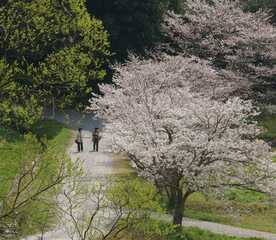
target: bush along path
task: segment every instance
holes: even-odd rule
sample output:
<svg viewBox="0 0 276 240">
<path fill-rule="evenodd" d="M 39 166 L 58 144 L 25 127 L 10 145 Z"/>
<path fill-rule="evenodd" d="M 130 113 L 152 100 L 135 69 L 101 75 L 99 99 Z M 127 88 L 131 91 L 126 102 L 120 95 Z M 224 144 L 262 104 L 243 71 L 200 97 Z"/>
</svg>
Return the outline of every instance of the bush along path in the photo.
<svg viewBox="0 0 276 240">
<path fill-rule="evenodd" d="M 76 135 L 76 131 L 79 127 L 83 128 L 84 146 L 84 151 L 80 153 L 77 153 L 77 147 L 73 140 L 68 152 L 73 162 L 80 161 L 83 163 L 83 167 L 85 174 L 83 181 L 94 183 L 100 179 L 105 179 L 115 174 L 120 174 L 120 170 L 116 169 L 116 164 L 113 164 L 114 159 L 111 150 L 111 139 L 103 133 L 100 145 L 99 152 L 92 152 L 91 132 L 94 127 L 104 128 L 103 123 L 99 120 L 95 120 L 92 114 L 82 115 L 76 112 L 72 111 L 65 114 L 56 114 L 56 120 L 66 124 L 74 130 Z M 186 218 L 183 218 L 183 227 L 195 227 L 213 232 L 214 233 L 230 236 L 249 238 L 258 238 L 270 240 L 276 240 L 276 234 L 240 228 L 227 225 Z M 41 235 L 33 236 L 25 238 L 24 240 L 35 240 L 39 239 L 48 240 L 67 240 L 71 239 L 61 227 L 58 230 L 45 233 L 41 239 Z M 163 215 L 161 216 L 152 216 L 155 218 L 166 221 L 171 221 L 171 216 L 167 215 Z"/>
</svg>

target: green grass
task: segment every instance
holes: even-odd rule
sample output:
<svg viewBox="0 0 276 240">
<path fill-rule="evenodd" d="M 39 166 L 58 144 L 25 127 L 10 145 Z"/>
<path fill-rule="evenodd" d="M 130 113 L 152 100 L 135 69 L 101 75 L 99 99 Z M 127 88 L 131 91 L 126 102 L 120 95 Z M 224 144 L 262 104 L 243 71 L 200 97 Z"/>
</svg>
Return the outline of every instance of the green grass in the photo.
<svg viewBox="0 0 276 240">
<path fill-rule="evenodd" d="M 265 202 L 269 201 L 269 197 L 266 195 L 262 193 L 247 190 L 235 189 L 234 188 L 225 191 L 224 196 L 227 200 L 234 201 L 240 203 L 244 203 L 248 204 L 253 203 Z"/>
<path fill-rule="evenodd" d="M 6 129 L 0 127 L 0 139 L 1 143 L 0 148 L 0 171 L 1 181 L 0 190 L 0 194 L 7 189 L 8 185 L 9 179 L 13 179 L 20 167 L 21 160 L 26 153 L 27 149 L 25 149 L 26 146 L 25 141 L 23 136 L 12 130 Z M 34 125 L 33 133 L 37 138 L 44 142 L 46 139 L 47 145 L 45 147 L 45 151 L 53 151 L 57 153 L 65 153 L 66 148 L 68 145 L 71 138 L 71 131 L 63 125 L 54 121 L 42 121 L 35 126 Z"/>
<path fill-rule="evenodd" d="M 5 196 L 11 186 L 13 180 L 21 167 L 22 159 L 26 159 L 31 153 L 31 146 L 27 142 L 26 138 L 14 131 L 0 127 L 0 178 L 1 182 L 0 187 L 0 196 Z M 45 168 L 45 172 L 41 172 L 40 175 L 41 181 L 47 181 L 57 170 L 57 162 L 55 162 L 51 156 L 65 153 L 72 136 L 71 130 L 63 125 L 54 121 L 42 121 L 36 124 L 32 130 L 32 134 L 36 137 L 43 146 L 44 163 L 47 168 Z M 37 201 L 31 204 L 30 206 L 20 210 L 24 217 L 20 220 L 22 228 L 19 232 L 23 235 L 27 235 L 39 231 L 38 226 L 42 227 L 41 224 L 46 218 L 49 223 L 53 222 L 52 216 L 54 215 L 52 211 L 50 211 L 46 203 Z M 49 193 L 43 197 L 48 198 L 52 196 Z M 34 147 L 38 143 L 34 143 Z"/>
<path fill-rule="evenodd" d="M 175 233 L 174 233 L 167 239 L 170 240 L 246 240 L 244 239 L 251 240 L 257 240 L 260 238 L 245 238 L 235 237 L 218 234 L 213 233 L 209 231 L 203 230 L 196 228 L 184 228 L 181 232 Z"/>
<path fill-rule="evenodd" d="M 214 198 L 210 196 L 206 197 L 199 193 L 193 194 L 188 200 L 186 206 L 185 216 L 196 219 L 215 222 L 231 225 L 239 227 L 269 232 L 276 233 L 276 208 L 269 203 L 267 196 L 261 195 L 254 193 L 250 194 L 247 190 L 244 193 L 240 190 L 234 190 L 233 188 L 232 192 L 239 191 L 235 194 L 239 197 L 227 199 L 227 194 L 224 200 Z"/>
<path fill-rule="evenodd" d="M 229 189 L 224 194 L 223 198 L 209 194 L 210 195 L 204 195 L 200 193 L 195 193 L 190 196 L 187 201 L 185 207 L 184 216 L 200 220 L 220 223 L 244 228 L 268 232 L 276 233 L 276 207 L 268 196 L 264 194 L 246 190 L 234 189 Z M 162 198 L 161 204 L 166 208 L 166 199 Z"/>
<path fill-rule="evenodd" d="M 264 115 L 259 121 L 259 125 L 265 129 L 265 132 L 261 134 L 261 138 L 262 138 L 267 141 L 271 141 L 276 140 L 276 115 Z M 274 147 L 276 147 L 275 145 Z"/>
<path fill-rule="evenodd" d="M 259 121 L 259 125 L 264 128 L 264 132 L 259 136 L 266 141 L 270 142 L 272 145 L 272 151 L 275 152 L 276 150 L 276 115 L 270 115 L 266 114 L 266 115 L 262 117 Z M 276 162 L 276 156 L 274 156 L 273 159 L 274 162 Z"/>
<path fill-rule="evenodd" d="M 112 166 L 113 164 L 113 175 L 114 175 L 118 177 L 125 177 L 136 176 L 135 170 L 131 167 L 130 162 L 126 154 L 114 154 L 113 157 Z"/>
<path fill-rule="evenodd" d="M 2 141 L 0 147 L 0 176 L 1 180 L 0 191 L 0 196 L 6 191 L 10 184 L 8 180 L 13 179 L 19 169 L 18 170 L 20 163 L 20 157 L 24 152 L 24 142 L 23 137 L 16 133 L 16 132 L 9 130 L 0 128 L 0 138 Z"/>
<path fill-rule="evenodd" d="M 70 142 L 72 135 L 72 131 L 64 125 L 55 121 L 51 120 L 46 120 L 48 121 L 44 121 L 40 122 L 33 127 L 33 133 L 40 139 L 47 139 L 48 148 L 54 149 L 57 152 L 65 152 L 67 147 Z"/>
<path fill-rule="evenodd" d="M 151 220 L 150 222 L 144 225 L 139 226 L 129 230 L 125 235 L 125 239 L 124 237 L 123 240 L 177 240 L 262 240 L 259 238 L 248 238 L 236 237 L 213 233 L 209 231 L 193 227 L 183 227 L 182 229 L 178 229 L 174 226 L 172 224 L 156 220 Z"/>
</svg>

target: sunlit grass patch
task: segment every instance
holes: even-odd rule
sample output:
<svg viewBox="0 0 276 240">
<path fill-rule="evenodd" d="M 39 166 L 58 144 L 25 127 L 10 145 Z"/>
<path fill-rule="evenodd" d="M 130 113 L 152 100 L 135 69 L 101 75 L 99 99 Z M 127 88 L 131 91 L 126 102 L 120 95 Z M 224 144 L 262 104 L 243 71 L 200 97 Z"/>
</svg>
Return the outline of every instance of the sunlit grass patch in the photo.
<svg viewBox="0 0 276 240">
<path fill-rule="evenodd" d="M 258 193 L 233 189 L 232 188 L 230 195 L 226 193 L 225 199 L 219 199 L 209 196 L 205 196 L 199 193 L 193 194 L 188 200 L 186 206 L 185 216 L 201 220 L 221 223 L 235 226 L 245 228 L 269 232 L 276 233 L 276 207 L 269 200 L 268 196 Z"/>
<path fill-rule="evenodd" d="M 53 177 L 58 173 L 59 164 L 56 160 L 58 156 L 64 157 L 66 154 L 66 150 L 71 138 L 72 134 L 71 130 L 59 123 L 52 121 L 42 121 L 35 126 L 32 130 L 32 137 L 29 133 L 26 137 L 14 131 L 0 127 L 0 182 L 0 198 L 5 197 L 10 190 L 16 176 L 23 166 L 22 164 L 30 161 L 39 154 L 43 160 L 42 162 L 41 168 L 33 186 L 33 190 L 49 181 L 51 182 Z M 54 222 L 53 216 L 55 211 L 49 207 L 52 201 L 54 188 L 53 191 L 44 192 L 39 199 L 33 199 L 28 205 L 23 208 L 20 208 L 20 214 L 25 217 L 18 217 L 17 221 L 20 221 L 20 229 L 18 229 L 20 236 L 23 236 L 35 233 L 41 231 L 40 227 L 43 225 L 46 229 Z M 39 141 L 35 140 L 36 137 Z"/>
<path fill-rule="evenodd" d="M 127 155 L 123 153 L 119 153 L 121 154 L 114 154 L 113 157 L 112 165 L 114 174 L 118 176 L 118 175 L 123 177 L 124 176 L 129 176 L 134 175 L 136 174 L 134 169 L 132 168 L 131 164 Z"/>
</svg>

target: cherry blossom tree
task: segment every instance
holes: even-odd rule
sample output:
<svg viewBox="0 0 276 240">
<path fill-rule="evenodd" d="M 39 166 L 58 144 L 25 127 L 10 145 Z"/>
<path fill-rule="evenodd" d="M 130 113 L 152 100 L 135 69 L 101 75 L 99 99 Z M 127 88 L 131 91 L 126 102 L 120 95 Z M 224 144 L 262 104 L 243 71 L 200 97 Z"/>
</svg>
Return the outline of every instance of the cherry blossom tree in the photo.
<svg viewBox="0 0 276 240">
<path fill-rule="evenodd" d="M 220 77 L 207 63 L 193 59 L 178 56 L 167 58 L 159 62 L 154 60 L 141 60 L 134 58 L 124 65 L 116 67 L 118 72 L 114 79 L 114 85 L 103 85 L 101 89 L 104 95 L 99 97 L 90 107 L 98 110 L 98 115 L 108 121 L 107 128 L 113 138 L 114 151 L 127 153 L 132 163 L 140 175 L 154 182 L 160 189 L 164 189 L 174 207 L 173 220 L 175 224 L 181 225 L 187 198 L 194 192 L 214 190 L 219 191 L 226 187 L 240 187 L 265 192 L 271 192 L 273 187 L 274 168 L 271 159 L 269 146 L 263 141 L 255 138 L 260 131 L 253 120 L 257 113 L 250 102 L 235 98 L 224 101 L 218 101 L 209 97 L 201 91 L 194 91 L 195 86 L 209 91 L 208 82 L 216 82 Z"/>
<path fill-rule="evenodd" d="M 245 12 L 241 9 L 241 5 L 238 1 L 226 0 L 211 0 L 212 4 L 207 0 L 187 0 L 185 6 L 185 15 L 178 15 L 170 11 L 165 18 L 163 26 L 164 31 L 168 38 L 168 42 L 167 49 L 173 50 L 173 54 L 195 55 L 201 58 L 210 60 L 215 67 L 219 69 L 229 70 L 239 76 L 243 85 L 236 84 L 236 95 L 248 93 L 249 87 L 258 86 L 258 91 L 264 93 L 263 90 L 273 87 L 273 82 L 275 78 L 276 72 L 275 62 L 276 58 L 276 27 L 269 23 L 269 14 L 265 12 L 259 11 L 255 13 Z"/>
</svg>

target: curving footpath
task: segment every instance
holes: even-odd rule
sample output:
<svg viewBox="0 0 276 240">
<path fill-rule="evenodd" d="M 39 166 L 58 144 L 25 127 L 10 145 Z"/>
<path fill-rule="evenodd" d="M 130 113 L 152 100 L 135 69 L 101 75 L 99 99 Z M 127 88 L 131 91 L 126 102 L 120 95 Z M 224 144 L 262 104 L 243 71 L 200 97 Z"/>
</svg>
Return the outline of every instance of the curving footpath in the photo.
<svg viewBox="0 0 276 240">
<path fill-rule="evenodd" d="M 113 163 L 112 154 L 108 149 L 111 149 L 110 140 L 107 135 L 103 135 L 99 148 L 100 152 L 92 152 L 93 147 L 91 141 L 91 132 L 93 128 L 98 127 L 103 128 L 102 121 L 95 119 L 92 114 L 82 115 L 74 111 L 70 111 L 66 113 L 68 114 L 58 113 L 55 118 L 57 121 L 67 124 L 73 131 L 76 136 L 76 131 L 79 127 L 83 128 L 84 146 L 84 151 L 80 153 L 77 153 L 77 147 L 74 140 L 68 150 L 68 153 L 71 158 L 73 162 L 82 161 L 85 172 L 85 177 L 81 179 L 81 181 L 90 182 L 94 182 L 110 176 L 114 174 L 112 163 Z M 46 233 L 41 236 L 41 234 L 27 237 L 21 240 L 71 240 L 71 238 L 66 234 L 66 230 L 61 226 L 54 230 Z"/>
<path fill-rule="evenodd" d="M 111 176 L 115 173 L 120 173 L 113 167 L 113 160 L 111 151 L 111 142 L 108 136 L 103 135 L 100 145 L 99 152 L 91 152 L 92 145 L 91 142 L 91 130 L 96 127 L 104 128 L 104 126 L 100 120 L 96 120 L 92 115 L 82 115 L 73 111 L 66 113 L 69 115 L 57 114 L 56 120 L 65 123 L 73 129 L 75 130 L 79 127 L 83 127 L 84 141 L 84 152 L 80 153 L 76 153 L 76 146 L 74 142 L 69 149 L 69 154 L 73 161 L 83 161 L 84 169 L 86 172 L 87 176 L 83 181 L 95 181 L 95 179 L 104 178 Z M 195 227 L 213 232 L 215 233 L 231 236 L 250 238 L 260 238 L 270 240 L 276 240 L 276 234 L 240 228 L 227 225 L 185 218 L 183 220 L 183 226 L 190 227 Z M 22 240 L 37 240 L 41 239 L 45 240 L 71 240 L 62 229 L 58 229 L 58 230 L 45 233 L 42 239 L 41 235 L 28 237 Z M 166 221 L 171 221 L 171 216 L 167 215 L 158 216 L 158 219 Z"/>
</svg>

